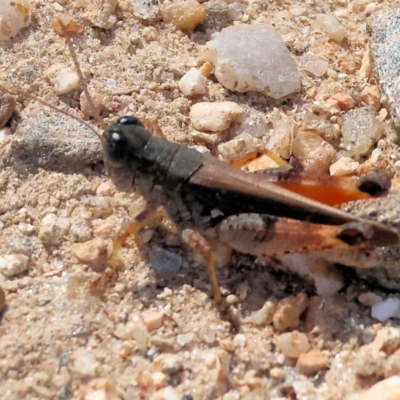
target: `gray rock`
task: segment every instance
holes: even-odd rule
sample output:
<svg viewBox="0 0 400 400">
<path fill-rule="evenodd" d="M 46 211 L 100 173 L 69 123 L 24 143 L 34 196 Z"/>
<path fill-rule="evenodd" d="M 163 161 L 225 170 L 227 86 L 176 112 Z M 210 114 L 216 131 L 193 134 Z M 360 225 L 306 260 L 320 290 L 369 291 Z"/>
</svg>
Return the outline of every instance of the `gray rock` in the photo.
<svg viewBox="0 0 400 400">
<path fill-rule="evenodd" d="M 41 109 L 23 118 L 15 131 L 10 149 L 2 161 L 2 165 L 12 165 L 18 169 L 31 171 L 35 169 L 40 168 L 63 172 L 81 172 L 85 167 L 92 166 L 102 161 L 102 147 L 99 141 L 88 128 L 68 116 L 52 111 Z"/>
<path fill-rule="evenodd" d="M 395 7 L 385 9 L 374 13 L 370 18 L 367 25 L 367 29 L 371 37 L 370 41 L 371 57 L 373 72 L 377 79 L 383 98 L 386 107 L 391 114 L 392 119 L 398 132 L 400 128 L 400 118 L 399 114 L 400 106 L 400 8 Z"/>
</svg>

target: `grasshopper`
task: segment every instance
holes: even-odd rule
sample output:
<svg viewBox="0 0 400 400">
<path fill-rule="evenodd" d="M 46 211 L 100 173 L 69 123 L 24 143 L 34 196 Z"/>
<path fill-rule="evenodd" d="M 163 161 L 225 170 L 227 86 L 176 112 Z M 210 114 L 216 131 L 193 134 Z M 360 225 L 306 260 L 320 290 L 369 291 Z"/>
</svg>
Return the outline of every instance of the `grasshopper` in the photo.
<svg viewBox="0 0 400 400">
<path fill-rule="evenodd" d="M 221 241 L 237 251 L 261 258 L 266 258 L 291 253 L 323 251 L 335 258 L 335 252 L 354 255 L 356 266 L 361 258 L 367 258 L 376 247 L 389 246 L 399 243 L 399 234 L 393 229 L 382 224 L 356 217 L 295 192 L 299 191 L 309 196 L 316 191 L 327 191 L 331 196 L 338 196 L 338 203 L 350 199 L 370 197 L 386 193 L 390 187 L 390 180 L 382 176 L 372 176 L 359 180 L 332 177 L 316 178 L 303 173 L 283 172 L 246 173 L 212 156 L 153 135 L 136 116 L 123 116 L 104 130 L 103 136 L 88 125 L 98 137 L 103 147 L 105 165 L 112 181 L 119 191 L 140 193 L 148 203 L 145 210 L 129 223 L 115 240 L 110 260 L 111 266 L 119 264 L 118 254 L 127 237 L 135 234 L 148 224 L 161 207 L 180 230 L 186 243 L 203 256 L 207 266 L 215 302 L 219 304 L 223 301 L 217 278 L 210 242 Z M 77 70 L 83 83 L 82 73 L 68 38 L 66 38 Z M 91 99 L 85 86 L 89 104 Z M 42 101 L 45 105 L 61 110 Z M 34 97 L 21 90 L 23 94 Z"/>
</svg>

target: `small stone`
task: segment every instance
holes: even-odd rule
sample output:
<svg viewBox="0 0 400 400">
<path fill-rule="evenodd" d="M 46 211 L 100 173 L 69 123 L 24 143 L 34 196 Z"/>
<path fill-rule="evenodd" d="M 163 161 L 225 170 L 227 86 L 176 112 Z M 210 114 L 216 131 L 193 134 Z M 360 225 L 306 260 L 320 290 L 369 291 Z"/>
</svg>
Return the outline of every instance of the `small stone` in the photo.
<svg viewBox="0 0 400 400">
<path fill-rule="evenodd" d="M 377 334 L 374 340 L 370 345 L 374 350 L 383 352 L 387 355 L 391 355 L 400 348 L 400 332 L 398 328 L 390 327 L 385 327 L 380 329 Z"/>
<path fill-rule="evenodd" d="M 307 352 L 310 348 L 310 344 L 308 339 L 306 335 L 302 333 L 297 331 L 286 333 L 281 334 L 277 339 L 277 346 L 282 353 L 287 357 L 293 358 L 297 358 L 303 353 Z"/>
<path fill-rule="evenodd" d="M 44 244 L 49 245 L 57 245 L 61 244 L 65 236 L 68 232 L 70 228 L 70 222 L 68 218 L 58 217 L 54 214 L 47 214 L 40 222 L 38 237 Z"/>
<path fill-rule="evenodd" d="M 78 73 L 70 67 L 67 67 L 62 64 L 55 64 L 46 70 L 44 76 L 53 84 L 54 90 L 57 95 L 62 95 L 70 92 L 78 87 L 80 82 Z"/>
<path fill-rule="evenodd" d="M 331 99 L 336 100 L 341 110 L 345 111 L 349 110 L 355 106 L 355 101 L 349 94 L 341 92 L 342 93 L 337 93 L 330 97 Z"/>
<path fill-rule="evenodd" d="M 3 288 L 0 285 L 0 313 L 3 312 L 7 305 L 6 296 Z"/>
<path fill-rule="evenodd" d="M 157 41 L 159 37 L 159 33 L 157 29 L 155 27 L 151 26 L 147 27 L 145 27 L 142 31 L 142 37 L 145 42 L 149 43 L 155 41 Z"/>
<path fill-rule="evenodd" d="M 152 267 L 159 272 L 169 273 L 173 273 L 178 271 L 181 267 L 183 262 L 182 258 L 176 254 L 159 247 L 152 249 L 149 253 L 149 260 Z"/>
<path fill-rule="evenodd" d="M 204 6 L 200 4 L 195 0 L 175 0 L 169 1 L 170 0 L 160 3 L 160 11 L 164 21 L 167 23 L 171 23 L 175 25 L 178 29 L 189 30 L 193 30 L 198 25 L 204 22 L 206 15 L 206 10 Z"/>
<path fill-rule="evenodd" d="M 353 160 L 352 158 L 348 157 L 341 157 L 339 160 L 334 163 L 329 167 L 329 171 L 330 175 L 335 176 L 343 176 L 350 175 L 356 172 L 359 166 L 359 162 Z"/>
<path fill-rule="evenodd" d="M 78 348 L 71 354 L 72 368 L 74 371 L 84 376 L 94 376 L 98 367 L 99 367 L 99 363 L 96 358 L 94 354 L 90 350 L 83 348 Z"/>
<path fill-rule="evenodd" d="M 179 396 L 175 390 L 172 386 L 168 386 L 152 394 L 149 398 L 149 400 L 181 400 L 183 396 Z"/>
<path fill-rule="evenodd" d="M 303 131 L 299 130 L 294 138 L 292 150 L 294 156 L 301 166 L 304 169 L 310 172 L 314 171 L 323 173 L 328 171 L 329 167 L 336 156 L 336 151 L 332 145 L 324 140 L 316 133 L 309 131 Z"/>
<path fill-rule="evenodd" d="M 328 62 L 311 53 L 307 53 L 300 57 L 300 60 L 305 70 L 314 76 L 319 77 L 323 76 L 327 71 L 329 66 Z"/>
<path fill-rule="evenodd" d="M 146 21 L 152 22 L 160 20 L 161 16 L 158 2 L 150 2 L 147 0 L 131 0 L 127 3 L 123 2 L 119 2 L 119 6 L 123 9 L 125 4 L 128 4 L 126 11 L 133 14 L 137 18 Z"/>
<path fill-rule="evenodd" d="M 333 40 L 337 42 L 341 42 L 346 36 L 346 29 L 341 23 L 335 15 L 331 14 L 321 14 L 317 15 L 313 25 L 314 29 L 319 29 L 326 33 L 329 39 Z"/>
<path fill-rule="evenodd" d="M 183 367 L 182 361 L 181 360 L 179 356 L 175 354 L 161 354 L 155 358 L 153 362 L 154 368 L 160 370 L 164 373 L 168 375 L 171 375 L 176 373 L 180 371 Z"/>
<path fill-rule="evenodd" d="M 151 377 L 154 388 L 158 390 L 166 385 L 168 380 L 168 376 L 162 372 L 156 371 L 151 374 Z"/>
<path fill-rule="evenodd" d="M 387 320 L 396 316 L 400 313 L 400 299 L 396 298 L 389 298 L 379 303 L 374 304 L 371 309 L 371 316 L 381 322 L 387 321 Z"/>
<path fill-rule="evenodd" d="M 381 296 L 379 296 L 371 292 L 367 292 L 359 295 L 358 300 L 360 303 L 366 306 L 370 307 L 374 306 L 374 305 L 382 302 L 383 301 Z"/>
<path fill-rule="evenodd" d="M 328 358 L 325 354 L 318 352 L 311 351 L 306 353 L 300 354 L 300 355 L 297 361 L 296 366 L 302 374 L 307 375 L 314 375 L 320 371 L 327 368 L 329 362 Z"/>
<path fill-rule="evenodd" d="M 378 120 L 375 117 L 370 111 L 362 109 L 355 109 L 348 112 L 344 117 L 342 129 L 343 143 L 344 147 L 348 154 L 357 160 L 359 157 L 369 153 L 374 145 L 382 136 L 384 132 L 383 124 Z"/>
<path fill-rule="evenodd" d="M 159 312 L 155 311 L 146 311 L 141 314 L 141 317 L 143 321 L 143 322 L 149 332 L 150 332 L 157 329 L 161 327 L 163 322 L 163 314 Z"/>
<path fill-rule="evenodd" d="M 76 21 L 68 14 L 60 14 L 53 20 L 52 25 L 53 30 L 61 37 L 74 35 L 75 34 L 83 34 L 83 26 Z"/>
<path fill-rule="evenodd" d="M 232 161 L 242 157 L 244 155 L 250 151 L 254 148 L 254 138 L 250 135 L 246 133 L 243 133 L 224 143 L 218 144 L 217 153 L 220 157 L 226 161 Z"/>
<path fill-rule="evenodd" d="M 379 88 L 375 85 L 370 85 L 363 89 L 361 93 L 361 100 L 372 109 L 378 112 L 381 108 L 381 98 Z"/>
<path fill-rule="evenodd" d="M 250 322 L 257 326 L 262 326 L 271 324 L 276 308 L 276 303 L 275 301 L 267 300 L 261 309 L 252 313 L 250 317 Z"/>
<path fill-rule="evenodd" d="M 274 153 L 286 160 L 289 159 L 292 154 L 293 139 L 295 135 L 296 131 L 296 122 L 290 117 L 284 116 L 284 117 L 273 123 L 273 129 L 270 137 L 267 143 L 267 148 L 271 150 Z"/>
<path fill-rule="evenodd" d="M 23 254 L 11 254 L 5 255 L 0 257 L 0 273 L 6 277 L 10 277 L 24 273 L 28 268 L 29 257 Z"/>
<path fill-rule="evenodd" d="M 245 25 L 228 26 L 220 32 L 217 37 L 206 44 L 203 54 L 203 59 L 212 62 L 215 67 L 215 76 L 222 85 L 230 90 L 242 92 L 257 91 L 277 99 L 299 91 L 301 86 L 301 78 L 294 61 L 290 53 L 281 37 L 272 26 L 263 24 Z"/>
<path fill-rule="evenodd" d="M 180 80 L 178 84 L 181 92 L 187 96 L 199 95 L 207 93 L 206 83 L 206 79 L 199 70 L 195 68 L 191 68 Z"/>
<path fill-rule="evenodd" d="M 112 193 L 112 186 L 107 182 L 103 182 L 97 187 L 96 191 L 96 195 L 101 196 L 110 196 Z"/>
<path fill-rule="evenodd" d="M 231 294 L 229 294 L 226 298 L 225 300 L 228 305 L 230 305 L 238 303 L 240 300 L 238 296 Z"/>
<path fill-rule="evenodd" d="M 275 328 L 279 331 L 283 331 L 289 328 L 295 328 L 299 325 L 300 321 L 300 317 L 303 312 L 307 309 L 309 302 L 307 295 L 304 293 L 300 293 L 295 296 L 290 296 L 280 301 L 277 305 L 276 310 L 273 316 L 273 324 Z"/>
<path fill-rule="evenodd" d="M 89 0 L 84 2 L 84 6 L 82 5 L 85 11 L 82 15 L 82 18 L 87 19 L 93 26 L 105 29 L 110 29 L 116 24 L 117 18 L 115 14 L 116 8 L 118 1 L 116 0 Z"/>
<path fill-rule="evenodd" d="M 29 0 L 2 0 L 0 3 L 0 40 L 3 41 L 7 40 L 15 36 L 19 33 L 21 29 L 26 27 L 30 25 L 31 19 L 31 15 L 32 7 Z"/>
<path fill-rule="evenodd" d="M 190 332 L 188 333 L 182 334 L 178 334 L 176 340 L 179 345 L 183 347 L 193 341 L 195 335 L 193 335 L 195 334 Z"/>
<path fill-rule="evenodd" d="M 93 263 L 99 260 L 102 255 L 106 253 L 107 249 L 107 243 L 104 239 L 96 238 L 83 243 L 78 243 L 71 246 L 71 249 L 75 257 L 80 261 L 84 263 Z"/>
<path fill-rule="evenodd" d="M 245 119 L 246 112 L 242 107 L 233 102 L 224 102 L 214 103 L 202 102 L 192 105 L 190 112 L 190 120 L 195 129 L 202 131 L 210 131 L 214 132 L 221 131 L 228 129 L 233 122 L 241 122 Z"/>
<path fill-rule="evenodd" d="M 16 103 L 14 97 L 11 97 L 13 96 L 7 94 L 3 94 L 0 98 L 0 129 L 4 127 L 10 119 L 12 115 L 15 110 Z"/>
<path fill-rule="evenodd" d="M 400 377 L 396 376 L 388 378 L 377 383 L 369 389 L 360 394 L 357 398 L 357 400 L 398 400 L 400 397 Z"/>
</svg>

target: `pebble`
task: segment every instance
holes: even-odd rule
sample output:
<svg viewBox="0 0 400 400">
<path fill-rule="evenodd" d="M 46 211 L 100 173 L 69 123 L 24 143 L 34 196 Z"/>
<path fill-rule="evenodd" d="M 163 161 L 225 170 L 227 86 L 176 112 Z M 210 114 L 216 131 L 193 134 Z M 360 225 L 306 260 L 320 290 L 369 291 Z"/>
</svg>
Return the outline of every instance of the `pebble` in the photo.
<svg viewBox="0 0 400 400">
<path fill-rule="evenodd" d="M 222 85 L 230 90 L 242 92 L 257 91 L 277 99 L 299 91 L 301 86 L 301 77 L 292 56 L 281 37 L 272 26 L 264 24 L 254 25 L 234 25 L 223 29 L 215 38 L 206 43 L 203 53 L 204 59 L 213 63 L 215 67 L 215 76 Z"/>
<path fill-rule="evenodd" d="M 44 216 L 40 223 L 38 237 L 44 244 L 49 245 L 58 245 L 62 243 L 64 237 L 68 232 L 70 228 L 70 219 L 62 217 L 58 217 L 52 213 Z"/>
<path fill-rule="evenodd" d="M 173 1 L 167 1 L 160 3 L 160 11 L 164 21 L 167 23 L 171 23 L 179 29 L 187 30 L 191 30 L 195 29 L 197 25 L 203 23 L 206 17 L 206 8 L 195 0 L 177 0 Z"/>
<path fill-rule="evenodd" d="M 94 165 L 99 162 L 103 162 L 103 156 L 102 147 L 100 142 L 87 127 L 67 116 L 51 110 L 44 110 L 42 106 L 39 111 L 32 112 L 27 115 L 21 115 L 21 120 L 13 136 L 11 148 L 6 157 L 8 163 L 19 163 L 30 168 L 42 168 L 65 173 L 74 172 L 82 172 L 85 167 Z M 59 135 L 53 134 L 62 130 L 63 134 Z M 31 156 L 35 153 L 35 157 Z"/>
<path fill-rule="evenodd" d="M 352 158 L 348 157 L 342 157 L 337 160 L 337 161 L 330 165 L 329 170 L 330 175 L 335 176 L 343 176 L 350 175 L 356 172 L 359 166 L 359 162 L 353 160 Z"/>
<path fill-rule="evenodd" d="M 375 350 L 384 352 L 387 355 L 391 355 L 400 348 L 400 332 L 398 328 L 390 327 L 385 327 L 380 329 L 377 334 L 374 340 L 370 346 Z"/>
<path fill-rule="evenodd" d="M 0 40 L 3 41 L 7 40 L 17 35 L 21 29 L 26 27 L 30 25 L 31 19 L 31 13 L 32 9 L 31 5 L 30 0 L 2 0 L 0 3 Z"/>
<path fill-rule="evenodd" d="M 154 388 L 158 390 L 166 385 L 168 381 L 168 376 L 162 372 L 158 371 L 151 373 L 151 378 Z"/>
<path fill-rule="evenodd" d="M 157 329 L 161 327 L 163 322 L 163 314 L 157 311 L 155 311 L 149 310 L 151 311 L 146 311 L 141 314 L 141 318 L 142 318 L 144 324 L 149 332 L 150 332 Z"/>
<path fill-rule="evenodd" d="M 383 301 L 382 297 L 371 292 L 365 292 L 367 293 L 363 293 L 358 296 L 358 301 L 362 304 L 369 307 L 375 306 L 374 305 L 382 302 Z"/>
<path fill-rule="evenodd" d="M 149 400 L 180 400 L 183 398 L 182 397 L 178 395 L 174 388 L 172 386 L 168 386 L 152 394 L 149 398 Z"/>
<path fill-rule="evenodd" d="M 325 354 L 318 352 L 311 351 L 306 353 L 300 354 L 300 355 L 297 361 L 296 366 L 301 373 L 305 375 L 314 375 L 320 371 L 327 368 L 329 362 L 328 358 Z"/>
<path fill-rule="evenodd" d="M 179 345 L 183 347 L 193 341 L 194 337 L 195 337 L 194 333 L 189 332 L 189 333 L 182 334 L 178 334 L 176 340 L 178 344 Z"/>
<path fill-rule="evenodd" d="M 374 385 L 369 389 L 361 394 L 357 397 L 353 397 L 352 400 L 398 400 L 400 397 L 400 377 L 396 376 L 391 377 L 379 382 Z"/>
<path fill-rule="evenodd" d="M 361 93 L 361 100 L 372 109 L 378 112 L 381 108 L 381 98 L 379 88 L 375 85 L 370 85 L 363 89 Z"/>
<path fill-rule="evenodd" d="M 72 244 L 71 249 L 75 257 L 80 261 L 84 263 L 92 263 L 98 260 L 102 255 L 106 253 L 107 249 L 107 242 L 100 238 L 96 238 L 83 243 Z"/>
<path fill-rule="evenodd" d="M 322 30 L 328 37 L 328 38 L 337 42 L 341 42 L 346 36 L 346 29 L 336 16 L 332 14 L 318 14 L 313 24 L 313 28 Z"/>
<path fill-rule="evenodd" d="M 219 102 L 217 103 L 202 102 L 192 105 L 190 112 L 190 119 L 193 126 L 197 130 L 205 132 L 209 131 L 216 132 L 225 130 L 229 128 L 233 122 L 242 122 L 246 116 L 246 111 L 244 108 L 233 102 Z"/>
<path fill-rule="evenodd" d="M 159 272 L 169 273 L 173 273 L 178 271 L 181 267 L 183 263 L 183 258 L 176 254 L 159 247 L 152 249 L 149 253 L 149 260 L 152 267 Z"/>
<path fill-rule="evenodd" d="M 3 312 L 7 305 L 6 296 L 3 288 L 0 285 L 0 313 Z"/>
<path fill-rule="evenodd" d="M 52 27 L 55 32 L 61 37 L 69 35 L 79 34 L 83 34 L 83 25 L 80 24 L 75 20 L 68 14 L 61 14 L 56 17 L 52 22 Z"/>
<path fill-rule="evenodd" d="M 79 348 L 71 353 L 72 368 L 74 371 L 84 376 L 91 376 L 95 375 L 96 370 L 99 366 L 99 363 L 96 358 L 94 354 L 90 350 L 83 348 Z"/>
<path fill-rule="evenodd" d="M 355 100 L 347 93 L 339 92 L 341 93 L 337 93 L 330 97 L 330 99 L 335 100 L 339 106 L 342 111 L 347 111 L 351 109 L 355 106 Z"/>
<path fill-rule="evenodd" d="M 294 331 L 292 332 L 284 333 L 278 336 L 276 345 L 283 354 L 287 357 L 294 358 L 298 358 L 301 354 L 306 352 L 309 350 L 310 346 L 309 340 L 305 334 L 298 331 Z"/>
<path fill-rule="evenodd" d="M 267 148 L 284 159 L 289 159 L 292 154 L 292 148 L 293 140 L 296 130 L 296 123 L 293 118 L 286 116 L 282 116 L 284 117 L 273 123 L 273 129 L 270 137 L 267 143 Z"/>
<path fill-rule="evenodd" d="M 28 268 L 29 257 L 23 254 L 11 254 L 5 255 L 0 257 L 0 273 L 6 277 L 10 277 L 24 273 Z"/>
<path fill-rule="evenodd" d="M 387 321 L 389 319 L 399 315 L 400 311 L 400 299 L 396 298 L 389 298 L 381 302 L 374 304 L 371 309 L 371 316 L 381 322 Z"/>
<path fill-rule="evenodd" d="M 73 68 L 67 67 L 62 64 L 55 64 L 46 70 L 44 74 L 45 78 L 49 80 L 53 86 L 54 90 L 57 95 L 62 95 L 70 92 L 78 87 L 80 83 L 78 74 Z"/>
<path fill-rule="evenodd" d="M 249 318 L 250 322 L 257 326 L 262 326 L 271 324 L 276 308 L 276 301 L 267 300 L 261 309 L 251 313 L 250 320 Z"/>
<path fill-rule="evenodd" d="M 112 192 L 112 186 L 107 182 L 103 182 L 97 187 L 96 191 L 96 195 L 101 196 L 111 196 Z"/>
<path fill-rule="evenodd" d="M 8 94 L 3 94 L 0 98 L 0 129 L 4 127 L 10 119 L 12 115 L 15 110 L 16 102 L 13 96 L 12 96 Z"/>
<path fill-rule="evenodd" d="M 343 144 L 345 149 L 349 155 L 357 160 L 361 156 L 368 154 L 377 141 L 381 138 L 384 132 L 383 124 L 369 111 L 364 109 L 354 109 L 345 114 L 342 128 Z"/>
<path fill-rule="evenodd" d="M 207 80 L 198 69 L 192 68 L 187 72 L 186 72 L 180 80 L 178 84 L 180 91 L 187 96 L 191 96 L 204 94 L 207 92 L 206 83 Z"/>
<path fill-rule="evenodd" d="M 180 371 L 183 367 L 183 365 L 180 356 L 176 354 L 171 354 L 165 353 L 167 354 L 162 354 L 156 357 L 155 358 L 153 362 L 154 368 L 159 370 L 168 375 L 171 375 L 176 373 Z"/>
<path fill-rule="evenodd" d="M 275 328 L 279 331 L 283 331 L 289 328 L 295 328 L 299 325 L 300 321 L 300 317 L 303 312 L 307 309 L 309 303 L 309 299 L 305 293 L 300 293 L 295 296 L 290 296 L 278 302 L 275 312 L 273 316 L 273 324 Z"/>
<path fill-rule="evenodd" d="M 85 0 L 84 13 L 82 14 L 82 18 L 87 19 L 93 26 L 98 27 L 104 29 L 110 29 L 116 24 L 117 18 L 115 14 L 116 8 L 118 1 L 116 0 L 90 0 L 86 1 Z"/>
<path fill-rule="evenodd" d="M 310 172 L 314 171 L 322 173 L 328 171 L 330 166 L 336 155 L 336 151 L 332 145 L 323 139 L 317 134 L 313 132 L 299 130 L 294 138 L 292 150 L 294 156 L 302 168 Z"/>
<path fill-rule="evenodd" d="M 300 57 L 300 62 L 301 62 L 304 69 L 309 73 L 316 77 L 320 77 L 324 75 L 327 71 L 329 66 L 328 62 L 315 55 L 311 53 L 307 53 Z"/>
</svg>

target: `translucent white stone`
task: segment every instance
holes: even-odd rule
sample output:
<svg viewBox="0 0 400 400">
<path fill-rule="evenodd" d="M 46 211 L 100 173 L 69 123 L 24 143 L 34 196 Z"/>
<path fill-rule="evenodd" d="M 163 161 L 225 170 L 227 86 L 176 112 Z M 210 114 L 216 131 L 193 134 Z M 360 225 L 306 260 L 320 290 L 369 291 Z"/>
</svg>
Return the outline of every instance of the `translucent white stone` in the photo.
<svg viewBox="0 0 400 400">
<path fill-rule="evenodd" d="M 238 25 L 227 27 L 220 32 L 217 37 L 206 44 L 203 57 L 215 65 L 215 76 L 222 85 L 231 90 L 240 92 L 257 91 L 277 99 L 299 91 L 301 86 L 301 78 L 294 61 L 281 37 L 272 26 L 261 24 L 257 25 Z"/>
<path fill-rule="evenodd" d="M 183 75 L 179 82 L 179 88 L 184 95 L 188 96 L 197 95 L 206 93 L 206 78 L 202 75 L 200 71 L 195 68 L 191 68 L 187 73 Z"/>
<path fill-rule="evenodd" d="M 29 0 L 0 0 L 0 40 L 7 40 L 17 35 L 22 28 L 29 26 L 31 19 L 31 5 Z"/>
<path fill-rule="evenodd" d="M 346 29 L 335 15 L 331 14 L 318 14 L 315 21 L 313 25 L 315 28 L 320 29 L 326 33 L 329 38 L 335 41 L 340 42 L 346 37 Z"/>
</svg>

